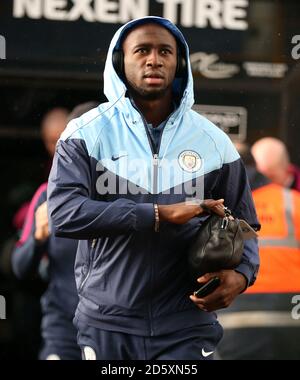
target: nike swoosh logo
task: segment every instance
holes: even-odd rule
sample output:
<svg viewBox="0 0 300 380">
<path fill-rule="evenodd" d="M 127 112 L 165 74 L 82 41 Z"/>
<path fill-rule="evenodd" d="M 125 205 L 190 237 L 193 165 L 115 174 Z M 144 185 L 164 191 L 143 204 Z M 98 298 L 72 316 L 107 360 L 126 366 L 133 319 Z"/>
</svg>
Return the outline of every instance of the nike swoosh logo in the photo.
<svg viewBox="0 0 300 380">
<path fill-rule="evenodd" d="M 111 161 L 116 161 L 122 158 L 127 156 L 127 154 L 122 154 L 124 155 L 113 155 L 111 159 L 113 160 Z"/>
<path fill-rule="evenodd" d="M 213 354 L 214 352 L 215 351 L 207 352 L 203 349 L 202 350 L 202 355 L 203 357 L 207 357 Z"/>
</svg>

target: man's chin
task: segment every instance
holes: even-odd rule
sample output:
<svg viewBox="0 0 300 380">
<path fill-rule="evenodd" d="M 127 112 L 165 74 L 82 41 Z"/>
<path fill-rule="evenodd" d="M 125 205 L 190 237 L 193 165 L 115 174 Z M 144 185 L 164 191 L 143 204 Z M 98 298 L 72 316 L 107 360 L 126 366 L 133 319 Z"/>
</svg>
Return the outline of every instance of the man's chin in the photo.
<svg viewBox="0 0 300 380">
<path fill-rule="evenodd" d="M 145 87 L 140 87 L 132 86 L 129 82 L 128 84 L 128 88 L 132 95 L 137 97 L 143 100 L 158 100 L 162 98 L 167 94 L 168 90 L 167 88 L 163 88 L 155 87 L 157 88 L 151 87 L 153 88 Z"/>
<path fill-rule="evenodd" d="M 157 100 L 163 98 L 166 94 L 166 89 L 152 89 L 150 90 L 146 90 L 140 93 L 140 96 L 146 100 Z"/>
</svg>

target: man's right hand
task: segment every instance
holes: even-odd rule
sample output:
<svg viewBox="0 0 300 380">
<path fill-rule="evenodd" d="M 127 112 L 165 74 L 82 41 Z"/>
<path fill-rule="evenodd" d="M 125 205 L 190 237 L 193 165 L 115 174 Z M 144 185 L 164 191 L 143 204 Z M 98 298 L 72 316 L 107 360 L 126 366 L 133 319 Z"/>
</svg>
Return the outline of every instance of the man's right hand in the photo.
<svg viewBox="0 0 300 380">
<path fill-rule="evenodd" d="M 50 233 L 49 232 L 48 220 L 47 207 L 47 202 L 43 202 L 37 209 L 35 213 L 35 222 L 36 226 L 35 233 L 35 240 L 39 242 L 42 242 L 48 239 Z"/>
<path fill-rule="evenodd" d="M 158 205 L 158 208 L 160 221 L 165 221 L 176 224 L 185 224 L 191 219 L 209 210 L 221 216 L 224 216 L 224 205 L 223 207 L 224 199 L 215 200 L 209 199 L 210 200 L 205 200 L 200 204 L 196 204 L 193 202 L 185 202 L 176 204 L 166 205 Z M 204 205 L 205 207 L 200 206 Z"/>
</svg>

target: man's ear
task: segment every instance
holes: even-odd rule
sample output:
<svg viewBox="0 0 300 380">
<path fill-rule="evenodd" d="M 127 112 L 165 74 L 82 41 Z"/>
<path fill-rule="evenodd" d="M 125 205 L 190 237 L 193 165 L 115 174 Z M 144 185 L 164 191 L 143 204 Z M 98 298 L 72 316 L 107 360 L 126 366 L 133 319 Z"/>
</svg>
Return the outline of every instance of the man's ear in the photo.
<svg viewBox="0 0 300 380">
<path fill-rule="evenodd" d="M 183 48 L 180 48 L 178 45 L 177 52 L 177 65 L 175 77 L 180 78 L 181 78 L 185 77 L 186 73 L 187 65 Z"/>
<path fill-rule="evenodd" d="M 123 50 L 114 50 L 113 53 L 112 58 L 112 62 L 115 70 L 119 77 L 122 79 L 125 77 L 124 62 L 124 55 Z"/>
</svg>

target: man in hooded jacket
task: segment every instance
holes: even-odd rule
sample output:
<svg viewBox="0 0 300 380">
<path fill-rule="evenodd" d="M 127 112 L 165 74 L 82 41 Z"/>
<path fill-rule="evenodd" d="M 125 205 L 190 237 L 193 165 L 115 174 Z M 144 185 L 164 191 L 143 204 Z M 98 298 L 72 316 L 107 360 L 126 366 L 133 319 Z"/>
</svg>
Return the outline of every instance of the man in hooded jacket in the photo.
<svg viewBox="0 0 300 380">
<path fill-rule="evenodd" d="M 165 359 L 210 359 L 222 335 L 222 330 L 213 311 L 228 306 L 238 294 L 254 283 L 259 265 L 257 242 L 253 239 L 246 242 L 242 262 L 236 269 L 217 272 L 222 282 L 214 292 L 203 298 L 196 298 L 192 294 L 195 289 L 194 279 L 190 278 L 187 263 L 187 249 L 194 239 L 205 217 L 200 203 L 186 200 L 212 199 L 205 204 L 217 213 L 223 208 L 223 202 L 236 216 L 246 220 L 255 228 L 258 224 L 245 170 L 238 154 L 227 136 L 214 125 L 191 109 L 194 102 L 192 77 L 188 46 L 181 32 L 168 20 L 157 17 L 147 17 L 129 22 L 117 31 L 111 42 L 104 72 L 104 91 L 109 101 L 71 122 L 58 143 L 49 181 L 48 194 L 50 215 L 54 232 L 57 236 L 79 239 L 75 268 L 79 302 L 74 321 L 78 329 L 78 341 L 85 359 Z M 206 282 L 217 273 L 208 273 L 197 281 Z"/>
</svg>

